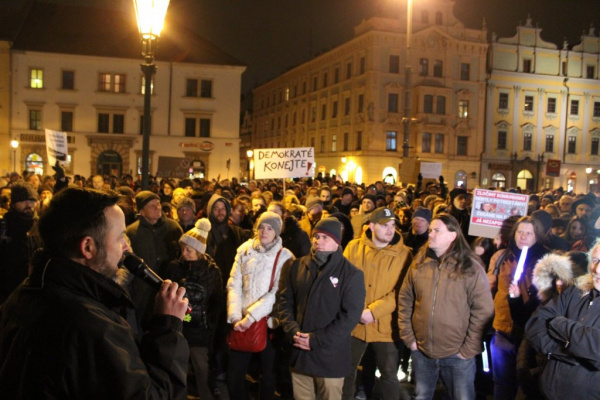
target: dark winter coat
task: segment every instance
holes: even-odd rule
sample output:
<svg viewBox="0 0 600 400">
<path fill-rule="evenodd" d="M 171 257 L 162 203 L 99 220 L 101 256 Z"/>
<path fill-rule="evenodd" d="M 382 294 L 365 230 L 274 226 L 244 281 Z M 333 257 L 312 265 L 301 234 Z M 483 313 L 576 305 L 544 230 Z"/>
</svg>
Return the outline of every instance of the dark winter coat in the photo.
<svg viewBox="0 0 600 400">
<path fill-rule="evenodd" d="M 292 217 L 287 217 L 284 222 L 284 228 L 280 235 L 283 242 L 283 246 L 291 251 L 297 259 L 310 253 L 311 243 L 308 235 L 300 227 L 297 221 Z"/>
<path fill-rule="evenodd" d="M 187 261 L 181 258 L 170 263 L 165 274 L 166 278 L 178 283 L 186 289 L 186 296 L 192 309 L 191 313 L 184 319 L 183 328 L 183 333 L 190 347 L 206 347 L 211 345 L 213 340 L 216 329 L 219 312 L 224 308 L 223 297 L 223 285 L 219 269 L 210 256 L 204 253 L 198 261 Z"/>
<path fill-rule="evenodd" d="M 3 306 L 0 316 L 0 398 L 7 399 L 186 399 L 186 378 L 189 350 L 181 331 L 182 321 L 175 317 L 166 315 L 155 316 L 150 322 L 149 329 L 138 346 L 131 328 L 118 311 L 134 306 L 122 287 L 87 267 L 70 260 L 59 258 L 50 259 L 46 256 L 36 262 L 32 276 L 15 291 Z"/>
<path fill-rule="evenodd" d="M 359 321 L 363 310 L 365 298 L 364 274 L 344 257 L 340 247 L 336 252 L 332 253 L 328 261 L 319 268 L 309 255 L 293 261 L 288 260 L 283 268 L 278 296 L 280 321 L 287 339 L 291 343 L 296 332 L 310 333 L 310 351 L 302 350 L 295 347 L 291 350 L 290 361 L 292 368 L 299 372 L 320 377 L 335 378 L 344 377 L 350 373 L 350 334 Z"/>
</svg>

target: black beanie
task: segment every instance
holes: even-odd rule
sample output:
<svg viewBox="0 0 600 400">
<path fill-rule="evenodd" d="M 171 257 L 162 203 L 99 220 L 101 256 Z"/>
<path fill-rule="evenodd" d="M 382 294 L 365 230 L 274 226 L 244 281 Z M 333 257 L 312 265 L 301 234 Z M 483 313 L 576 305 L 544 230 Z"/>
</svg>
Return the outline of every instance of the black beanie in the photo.
<svg viewBox="0 0 600 400">
<path fill-rule="evenodd" d="M 19 182 L 11 187 L 11 203 L 13 204 L 18 202 L 30 200 L 31 201 L 38 201 L 39 197 L 37 192 L 30 184 L 23 182 Z"/>
<path fill-rule="evenodd" d="M 160 201 L 160 197 L 155 193 L 147 190 L 146 191 L 142 191 L 137 194 L 135 198 L 137 208 L 138 212 L 142 210 L 147 203 L 155 199 Z"/>
<path fill-rule="evenodd" d="M 327 217 L 320 220 L 315 226 L 313 233 L 321 233 L 326 235 L 330 237 L 339 245 L 341 245 L 342 235 L 342 225 L 340 221 L 335 218 L 331 217 Z"/>
</svg>

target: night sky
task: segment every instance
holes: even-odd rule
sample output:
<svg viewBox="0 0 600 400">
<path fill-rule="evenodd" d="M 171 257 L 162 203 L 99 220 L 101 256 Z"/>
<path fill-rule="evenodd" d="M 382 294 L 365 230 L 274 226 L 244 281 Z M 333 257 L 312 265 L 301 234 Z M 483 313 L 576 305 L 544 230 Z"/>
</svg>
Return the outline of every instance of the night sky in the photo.
<svg viewBox="0 0 600 400">
<path fill-rule="evenodd" d="M 178 19 L 183 15 L 191 27 L 207 39 L 248 65 L 248 69 L 243 76 L 243 93 L 271 79 L 288 69 L 304 62 L 322 51 L 334 48 L 353 37 L 353 28 L 363 20 L 375 16 L 394 16 L 406 10 L 405 0 L 172 0 L 169 12 Z M 485 17 L 489 33 L 495 32 L 501 37 L 513 36 L 516 32 L 515 28 L 520 22 L 524 24 L 529 14 L 542 31 L 542 39 L 558 44 L 560 49 L 565 36 L 571 46 L 579 42 L 582 32 L 587 31 L 591 23 L 600 28 L 600 0 L 455 0 L 455 14 L 467 27 L 479 29 Z M 415 3 L 430 0 L 414 0 Z"/>
<path fill-rule="evenodd" d="M 405 12 L 407 0 L 171 0 L 167 18 L 175 23 L 186 25 L 248 66 L 243 76 L 243 93 L 310 59 L 321 52 L 331 49 L 353 38 L 353 28 L 363 20 L 375 16 L 393 17 Z M 600 0 L 455 0 L 455 16 L 470 28 L 480 29 L 485 18 L 489 33 L 495 32 L 501 37 L 514 36 L 518 23 L 524 23 L 530 14 L 533 22 L 543 29 L 542 38 L 561 46 L 565 37 L 571 46 L 579 42 L 582 32 L 588 30 L 591 23 L 600 28 Z M 130 0 L 43 0 L 63 3 L 107 6 L 133 9 Z M 20 7 L 33 0 L 0 0 L 0 5 Z M 427 2 L 432 0 L 412 0 L 416 2 Z"/>
</svg>

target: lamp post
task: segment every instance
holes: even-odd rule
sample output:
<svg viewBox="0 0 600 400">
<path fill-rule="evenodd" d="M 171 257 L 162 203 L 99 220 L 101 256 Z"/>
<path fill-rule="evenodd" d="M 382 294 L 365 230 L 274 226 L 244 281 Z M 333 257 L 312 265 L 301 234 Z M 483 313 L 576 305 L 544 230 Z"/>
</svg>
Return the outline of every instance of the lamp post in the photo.
<svg viewBox="0 0 600 400">
<path fill-rule="evenodd" d="M 143 126 L 142 161 L 142 190 L 148 190 L 149 185 L 149 145 L 151 121 L 150 108 L 151 104 L 152 78 L 156 71 L 156 66 L 154 63 L 154 54 L 156 49 L 157 43 L 164 25 L 164 21 L 169 3 L 169 0 L 133 0 L 135 9 L 139 32 L 141 37 L 142 53 L 145 63 L 141 67 L 144 77 L 144 103 Z"/>
<path fill-rule="evenodd" d="M 248 180 L 254 179 L 252 178 L 251 172 L 253 168 L 253 163 L 252 159 L 253 155 L 253 151 L 251 150 L 247 150 L 246 154 L 248 158 Z"/>
<path fill-rule="evenodd" d="M 403 160 L 409 157 L 410 124 L 411 120 L 411 100 L 412 92 L 411 88 L 412 74 L 412 70 L 410 57 L 410 53 L 412 29 L 412 0 L 407 0 L 407 13 L 406 48 L 405 73 L 405 106 L 403 122 L 404 122 L 403 152 L 402 156 Z"/>
<path fill-rule="evenodd" d="M 10 144 L 12 149 L 13 149 L 13 172 L 17 172 L 16 167 L 16 153 L 17 149 L 19 146 L 19 141 L 17 140 L 11 140 Z"/>
</svg>

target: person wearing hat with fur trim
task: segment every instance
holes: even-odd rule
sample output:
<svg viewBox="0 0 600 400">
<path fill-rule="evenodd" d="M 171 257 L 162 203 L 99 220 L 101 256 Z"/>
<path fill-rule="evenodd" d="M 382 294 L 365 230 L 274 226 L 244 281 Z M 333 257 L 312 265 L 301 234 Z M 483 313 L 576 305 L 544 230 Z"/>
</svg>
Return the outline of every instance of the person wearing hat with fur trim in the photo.
<svg viewBox="0 0 600 400">
<path fill-rule="evenodd" d="M 352 362 L 350 374 L 345 377 L 343 399 L 353 399 L 356 391 L 355 383 L 357 368 L 368 346 L 374 351 L 376 364 L 380 372 L 380 390 L 384 400 L 395 400 L 399 399 L 398 370 L 398 351 L 393 336 L 396 330 L 396 324 L 392 317 L 397 308 L 397 293 L 412 260 L 410 249 L 403 244 L 402 237 L 396 230 L 396 221 L 394 213 L 388 208 L 382 207 L 371 212 L 369 227 L 361 238 L 352 240 L 344 251 L 344 256 L 364 273 L 366 295 L 364 307 L 359 324 L 352 330 L 351 347 Z"/>
<path fill-rule="evenodd" d="M 0 258 L 1 262 L 0 269 L 0 305 L 10 294 L 28 275 L 29 260 L 37 246 L 27 233 L 34 230 L 38 220 L 37 209 L 39 202 L 38 192 L 29 184 L 21 181 L 11 187 L 11 201 L 9 211 L 5 213 L 1 221 L 4 227 L 0 241 Z"/>
<path fill-rule="evenodd" d="M 197 221 L 193 227 L 181 236 L 179 243 L 181 247 L 181 257 L 171 262 L 167 268 L 165 277 L 179 284 L 186 289 L 186 295 L 192 310 L 184 319 L 183 326 L 183 334 L 187 341 L 190 348 L 190 361 L 196 377 L 198 398 L 210 400 L 214 397 L 209 385 L 209 359 L 216 329 L 219 311 L 223 308 L 222 297 L 223 288 L 221 274 L 213 259 L 205 253 L 207 237 L 211 227 L 210 221 L 204 218 Z"/>
<path fill-rule="evenodd" d="M 526 326 L 526 338 L 534 349 L 548 360 L 541 373 L 540 386 L 543 396 L 550 400 L 559 400 L 577 397 L 583 399 L 600 398 L 600 387 L 596 384 L 600 376 L 600 304 L 599 297 L 600 293 L 600 242 L 596 242 L 589 253 L 589 273 L 581 277 L 577 284 L 563 290 L 561 295 L 545 304 L 531 317 Z"/>
<path fill-rule="evenodd" d="M 136 206 L 139 214 L 138 220 L 127 227 L 126 233 L 131 242 L 131 246 L 135 254 L 143 259 L 159 276 L 163 276 L 170 261 L 177 258 L 179 251 L 178 241 L 183 232 L 181 228 L 177 222 L 164 216 L 160 203 L 160 196 L 150 191 L 140 191 L 135 198 Z M 135 276 L 130 285 L 132 298 L 136 306 L 137 319 L 142 333 L 153 312 L 154 300 L 154 289 L 139 278 Z"/>
<path fill-rule="evenodd" d="M 289 259 L 294 260 L 293 254 L 287 249 L 282 247 L 281 233 L 282 221 L 279 215 L 273 212 L 265 211 L 258 219 L 256 236 L 243 243 L 238 249 L 227 285 L 227 322 L 232 325 L 232 329 L 243 332 L 253 324 L 264 318 L 269 318 L 269 327 L 273 329 L 277 327 L 276 319 L 270 316 L 273 310 L 282 266 Z M 242 352 L 230 349 L 227 378 L 230 400 L 246 400 L 245 378 L 253 353 Z M 266 400 L 274 398 L 275 388 L 275 376 L 274 371 L 276 351 L 268 336 L 266 349 L 259 353 L 261 369 L 260 388 L 260 400 Z M 274 268 L 275 270 L 273 284 L 269 291 Z"/>
<path fill-rule="evenodd" d="M 294 396 L 295 400 L 315 399 L 315 389 L 323 400 L 341 399 L 344 379 L 351 371 L 350 340 L 352 331 L 360 320 L 364 307 L 365 295 L 364 274 L 343 256 L 341 247 L 342 231 L 342 224 L 336 218 L 324 218 L 317 223 L 313 232 L 311 254 L 295 260 L 286 262 L 281 275 L 280 289 L 278 293 L 279 316 L 287 341 L 293 346 L 290 363 Z"/>
<path fill-rule="evenodd" d="M 430 225 L 429 241 L 416 255 L 400 290 L 398 301 L 398 321 L 401 340 L 411 349 L 412 366 L 416 383 L 416 399 L 433 399 L 436 383 L 440 376 L 450 399 L 475 400 L 475 392 L 476 356 L 481 353 L 484 333 L 493 315 L 493 302 L 485 270 L 478 257 L 474 254 L 463 236 L 457 220 L 449 214 L 443 213 L 434 217 Z"/>
</svg>

